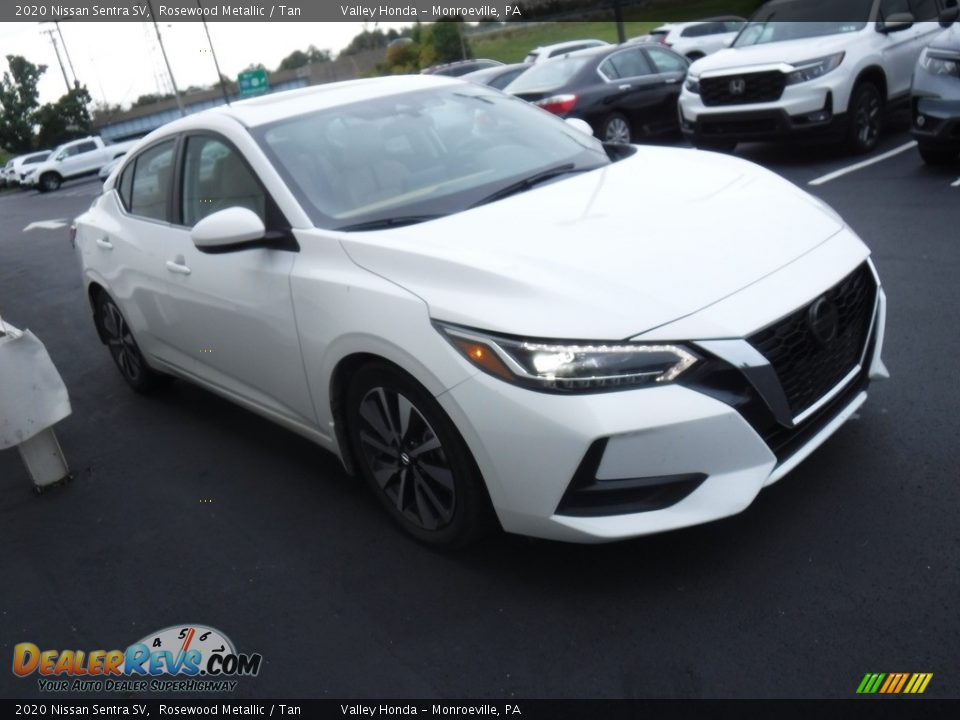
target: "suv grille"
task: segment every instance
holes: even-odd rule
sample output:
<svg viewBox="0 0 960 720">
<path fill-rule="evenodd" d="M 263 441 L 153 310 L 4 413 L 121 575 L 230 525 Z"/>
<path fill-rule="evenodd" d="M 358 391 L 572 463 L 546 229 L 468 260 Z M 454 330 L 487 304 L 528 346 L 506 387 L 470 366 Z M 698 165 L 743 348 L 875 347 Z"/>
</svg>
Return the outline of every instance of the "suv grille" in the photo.
<svg viewBox="0 0 960 720">
<path fill-rule="evenodd" d="M 865 263 L 820 297 L 769 327 L 749 337 L 748 341 L 770 362 L 777 374 L 794 416 L 799 415 L 840 382 L 858 363 L 866 343 L 875 304 L 876 286 L 870 267 Z M 811 320 L 812 308 L 825 299 L 823 305 L 832 306 L 835 331 L 825 338 L 823 330 L 818 335 Z"/>
<path fill-rule="evenodd" d="M 785 76 L 781 71 L 770 71 L 705 78 L 700 79 L 700 93 L 703 103 L 708 106 L 727 105 L 735 105 L 774 101 L 780 98 L 785 86 Z"/>
</svg>

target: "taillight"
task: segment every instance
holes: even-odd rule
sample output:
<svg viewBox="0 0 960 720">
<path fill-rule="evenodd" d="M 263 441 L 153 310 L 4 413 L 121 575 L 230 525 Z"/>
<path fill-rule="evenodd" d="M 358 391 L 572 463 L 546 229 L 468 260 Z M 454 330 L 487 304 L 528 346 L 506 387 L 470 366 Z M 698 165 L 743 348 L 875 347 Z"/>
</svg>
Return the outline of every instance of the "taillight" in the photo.
<svg viewBox="0 0 960 720">
<path fill-rule="evenodd" d="M 571 111 L 577 103 L 578 97 L 574 94 L 563 94 L 548 97 L 534 102 L 534 104 L 552 113 L 560 115 Z"/>
</svg>

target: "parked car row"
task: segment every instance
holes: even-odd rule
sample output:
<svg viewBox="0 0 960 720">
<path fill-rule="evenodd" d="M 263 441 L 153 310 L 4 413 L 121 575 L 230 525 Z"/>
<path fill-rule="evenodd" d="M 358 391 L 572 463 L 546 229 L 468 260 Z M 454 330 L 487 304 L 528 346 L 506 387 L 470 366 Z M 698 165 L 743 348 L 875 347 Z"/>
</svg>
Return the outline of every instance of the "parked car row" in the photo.
<svg viewBox="0 0 960 720">
<path fill-rule="evenodd" d="M 10 158 L 0 171 L 0 187 L 12 186 L 20 186 L 26 176 L 34 166 L 45 161 L 49 156 L 51 151 L 47 150 L 43 150 L 24 155 Z"/>
<path fill-rule="evenodd" d="M 51 152 L 47 158 L 34 164 L 21 178 L 21 184 L 28 187 L 35 187 L 41 192 L 48 192 L 58 189 L 64 181 L 97 174 L 106 165 L 124 154 L 137 142 L 136 140 L 119 143 L 110 143 L 97 136 L 92 136 L 64 143 Z"/>
<path fill-rule="evenodd" d="M 837 140 L 853 153 L 865 153 L 877 146 L 888 111 L 911 105 L 914 133 L 924 160 L 931 163 L 951 162 L 960 152 L 960 29 L 939 32 L 936 21 L 948 28 L 957 18 L 956 0 L 770 0 L 748 20 L 733 16 L 662 25 L 644 36 L 616 46 L 597 40 L 581 40 L 534 48 L 523 63 L 496 66 L 462 75 L 466 79 L 502 89 L 562 117 L 586 120 L 596 136 L 607 142 L 632 142 L 663 133 L 682 133 L 698 148 L 730 152 L 742 141 L 788 141 L 807 138 Z"/>
</svg>

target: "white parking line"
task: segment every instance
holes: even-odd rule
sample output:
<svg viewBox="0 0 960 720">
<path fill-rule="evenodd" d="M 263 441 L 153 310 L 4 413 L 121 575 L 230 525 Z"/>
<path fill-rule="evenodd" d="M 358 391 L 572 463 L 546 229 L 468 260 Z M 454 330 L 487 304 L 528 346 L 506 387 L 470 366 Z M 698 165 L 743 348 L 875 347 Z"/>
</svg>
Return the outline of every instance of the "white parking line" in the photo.
<svg viewBox="0 0 960 720">
<path fill-rule="evenodd" d="M 45 220 L 32 222 L 23 228 L 24 233 L 38 228 L 45 229 L 58 229 L 66 226 L 67 222 L 63 219 L 52 219 L 50 220 Z"/>
<path fill-rule="evenodd" d="M 951 187 L 960 187 L 960 178 L 957 179 L 957 180 L 952 183 L 951 182 Z"/>
<path fill-rule="evenodd" d="M 807 183 L 812 186 L 821 185 L 832 180 L 882 161 L 913 148 L 917 145 L 917 141 L 912 141 L 887 152 L 822 176 Z"/>
</svg>

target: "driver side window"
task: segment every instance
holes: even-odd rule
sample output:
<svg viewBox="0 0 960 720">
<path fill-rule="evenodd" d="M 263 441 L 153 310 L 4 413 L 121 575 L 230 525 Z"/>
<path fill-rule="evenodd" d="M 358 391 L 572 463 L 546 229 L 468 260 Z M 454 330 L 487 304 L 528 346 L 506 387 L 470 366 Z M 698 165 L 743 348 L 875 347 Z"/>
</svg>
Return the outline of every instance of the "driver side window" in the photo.
<svg viewBox="0 0 960 720">
<path fill-rule="evenodd" d="M 243 207 L 255 212 L 266 224 L 266 194 L 259 182 L 237 151 L 213 136 L 196 135 L 188 138 L 184 161 L 182 202 L 183 224 L 192 227 L 205 217 L 217 211 L 233 207 Z"/>
</svg>

